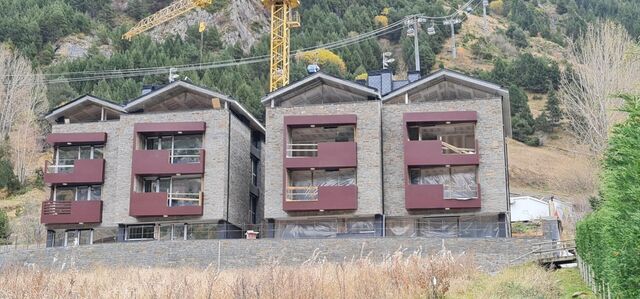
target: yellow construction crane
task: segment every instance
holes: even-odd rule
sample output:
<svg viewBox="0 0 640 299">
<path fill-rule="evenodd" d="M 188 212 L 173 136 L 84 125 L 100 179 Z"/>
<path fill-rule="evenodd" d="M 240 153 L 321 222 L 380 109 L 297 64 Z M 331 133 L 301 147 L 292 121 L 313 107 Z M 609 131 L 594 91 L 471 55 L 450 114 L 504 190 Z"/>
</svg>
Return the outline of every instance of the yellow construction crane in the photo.
<svg viewBox="0 0 640 299">
<path fill-rule="evenodd" d="M 271 11 L 271 35 L 270 70 L 270 92 L 289 84 L 290 64 L 289 54 L 290 50 L 290 28 L 300 27 L 300 22 L 299 15 L 294 11 L 300 4 L 300 0 L 262 0 L 263 5 Z M 212 4 L 213 0 L 179 0 L 174 2 L 165 8 L 142 20 L 121 37 L 129 41 L 134 37 L 154 27 L 186 13 L 195 8 L 204 8 Z"/>
</svg>

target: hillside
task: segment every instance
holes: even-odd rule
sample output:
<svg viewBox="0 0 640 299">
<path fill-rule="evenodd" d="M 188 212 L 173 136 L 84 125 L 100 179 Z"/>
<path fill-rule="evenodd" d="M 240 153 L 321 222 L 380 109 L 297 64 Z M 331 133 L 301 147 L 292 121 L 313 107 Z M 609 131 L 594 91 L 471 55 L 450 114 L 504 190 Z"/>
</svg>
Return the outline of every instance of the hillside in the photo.
<svg viewBox="0 0 640 299">
<path fill-rule="evenodd" d="M 636 19 L 640 12 L 640 3 L 633 0 L 586 1 L 582 0 L 491 0 L 486 31 L 479 0 L 456 28 L 457 59 L 452 59 L 449 27 L 439 23 L 425 24 L 419 35 L 422 73 L 427 73 L 440 67 L 450 68 L 501 84 L 511 91 L 514 140 L 508 141 L 512 192 L 545 196 L 556 195 L 581 203 L 596 192 L 595 174 L 582 149 L 571 137 L 561 120 L 543 127 L 539 119 L 543 113 L 548 116 L 562 107 L 549 107 L 547 99 L 552 98 L 562 71 L 566 69 L 565 46 L 599 17 L 621 22 L 634 37 L 640 35 L 640 24 Z M 217 1 L 209 8 L 189 13 L 128 42 L 120 38 L 135 22 L 168 5 L 171 1 L 131 0 L 93 1 L 87 0 L 0 0 L 0 41 L 31 60 L 33 67 L 44 72 L 48 79 L 71 78 L 69 83 L 52 84 L 47 87 L 47 99 L 50 106 L 57 106 L 79 95 L 89 93 L 118 102 L 124 102 L 137 96 L 143 84 L 165 84 L 167 74 L 155 74 L 126 78 L 83 78 L 85 72 L 194 64 L 204 62 L 235 61 L 244 58 L 266 55 L 268 51 L 268 13 L 258 0 Z M 465 2 L 461 0 L 414 1 L 354 0 L 303 0 L 299 10 L 303 26 L 292 31 L 292 52 L 362 34 L 402 20 L 405 16 L 418 13 L 429 16 L 449 15 Z M 413 69 L 413 39 L 406 35 L 407 28 L 399 28 L 333 51 L 346 67 L 342 68 L 330 61 L 320 65 L 325 72 L 350 79 L 381 67 L 382 52 L 391 51 L 397 62 L 391 65 L 398 77 L 405 77 L 407 69 Z M 268 61 L 230 67 L 205 69 L 180 73 L 181 77 L 237 98 L 260 119 L 264 113 L 259 99 L 267 93 Z M 305 77 L 307 61 L 293 60 L 291 81 Z M 0 206 L 15 211 L 28 196 L 18 196 Z M 200 20 L 208 25 L 202 37 L 196 30 Z M 425 28 L 435 26 L 435 35 L 427 35 Z M 30 197 L 43 197 L 41 193 Z"/>
</svg>

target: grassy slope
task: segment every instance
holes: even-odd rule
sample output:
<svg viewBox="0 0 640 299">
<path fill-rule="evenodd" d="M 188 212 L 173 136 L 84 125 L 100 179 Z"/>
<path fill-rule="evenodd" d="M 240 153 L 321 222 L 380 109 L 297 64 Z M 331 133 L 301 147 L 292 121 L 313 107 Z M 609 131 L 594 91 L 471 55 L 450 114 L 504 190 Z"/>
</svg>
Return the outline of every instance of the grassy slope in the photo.
<svg viewBox="0 0 640 299">
<path fill-rule="evenodd" d="M 582 205 L 589 196 L 595 194 L 597 182 L 595 168 L 585 156 L 586 149 L 577 145 L 576 141 L 563 128 L 556 132 L 542 137 L 545 146 L 537 147 L 530 147 L 514 140 L 508 140 L 511 192 L 539 196 L 555 196 Z M 448 68 L 468 71 L 476 69 L 491 70 L 493 66 L 491 61 L 477 58 L 471 50 L 471 45 L 480 37 L 484 37 L 490 40 L 500 30 L 507 30 L 508 22 L 504 17 L 496 16 L 488 16 L 488 30 L 484 31 L 484 22 L 482 16 L 470 15 L 461 30 L 456 36 L 457 40 L 457 59 L 453 60 L 451 56 L 451 39 L 445 42 L 444 50 L 437 57 L 437 64 L 442 63 Z M 512 58 L 523 50 L 536 55 L 548 56 L 561 64 L 566 50 L 558 45 L 539 37 L 529 37 L 530 47 L 522 50 L 509 46 L 511 52 L 494 49 L 492 53 L 495 57 Z M 529 105 L 534 117 L 538 116 L 544 109 L 546 102 L 546 95 L 529 93 Z M 553 9 L 550 9 L 550 17 L 558 17 L 553 15 Z"/>
</svg>

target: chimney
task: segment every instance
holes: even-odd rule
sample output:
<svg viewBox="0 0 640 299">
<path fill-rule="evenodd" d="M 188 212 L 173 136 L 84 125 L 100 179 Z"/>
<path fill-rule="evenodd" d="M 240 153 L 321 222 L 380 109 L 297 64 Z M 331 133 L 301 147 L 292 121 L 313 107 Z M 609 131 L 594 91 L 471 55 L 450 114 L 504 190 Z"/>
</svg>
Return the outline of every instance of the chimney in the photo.
<svg viewBox="0 0 640 299">
<path fill-rule="evenodd" d="M 420 79 L 421 77 L 420 71 L 411 71 L 409 72 L 408 73 L 408 79 L 409 83 L 415 82 L 416 81 Z"/>
</svg>

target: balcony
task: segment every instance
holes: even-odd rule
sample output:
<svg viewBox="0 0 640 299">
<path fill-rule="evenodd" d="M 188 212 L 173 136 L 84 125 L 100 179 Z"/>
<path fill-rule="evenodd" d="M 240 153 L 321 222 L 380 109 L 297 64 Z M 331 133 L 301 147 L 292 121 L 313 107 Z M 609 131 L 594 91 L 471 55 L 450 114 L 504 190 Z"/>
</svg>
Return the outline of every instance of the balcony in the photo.
<svg viewBox="0 0 640 299">
<path fill-rule="evenodd" d="M 406 166 L 418 166 L 441 165 L 479 165 L 479 156 L 477 150 L 477 141 L 475 148 L 459 148 L 439 140 L 428 140 L 420 141 L 408 140 L 404 142 L 404 157 Z"/>
<path fill-rule="evenodd" d="M 284 167 L 289 169 L 298 168 L 334 168 L 357 167 L 357 146 L 356 142 L 323 142 L 321 143 L 289 144 L 288 143 L 286 157 L 284 161 Z"/>
<path fill-rule="evenodd" d="M 48 184 L 83 184 L 87 185 L 92 184 L 102 184 L 104 180 L 104 171 L 105 159 L 87 159 L 85 160 L 75 160 L 72 165 L 51 165 L 47 161 L 45 165 L 44 181 Z"/>
<path fill-rule="evenodd" d="M 346 186 L 320 186 L 298 187 L 288 187 L 283 204 L 283 210 L 287 212 L 308 211 L 327 211 L 350 210 L 357 210 L 357 201 L 358 192 L 356 184 Z"/>
<path fill-rule="evenodd" d="M 188 150 L 158 150 L 135 150 L 133 154 L 132 170 L 135 175 L 160 175 L 183 174 L 204 174 L 205 151 L 202 149 L 190 149 Z"/>
<path fill-rule="evenodd" d="M 152 192 L 146 193 L 136 192 L 132 192 L 131 195 L 129 215 L 135 217 L 159 217 L 182 216 L 199 216 L 203 215 L 203 193 L 174 193 L 170 194 L 166 192 Z"/>
<path fill-rule="evenodd" d="M 480 184 L 477 185 L 477 189 L 469 190 L 457 190 L 451 187 L 443 185 L 427 185 L 409 184 L 405 186 L 405 204 L 407 210 L 438 209 L 477 209 L 481 208 L 481 197 Z"/>
<path fill-rule="evenodd" d="M 102 219 L 102 201 L 98 200 L 93 200 L 89 201 L 46 201 L 42 203 L 41 219 L 41 223 L 46 224 L 76 224 L 97 223 L 101 223 Z"/>
</svg>

